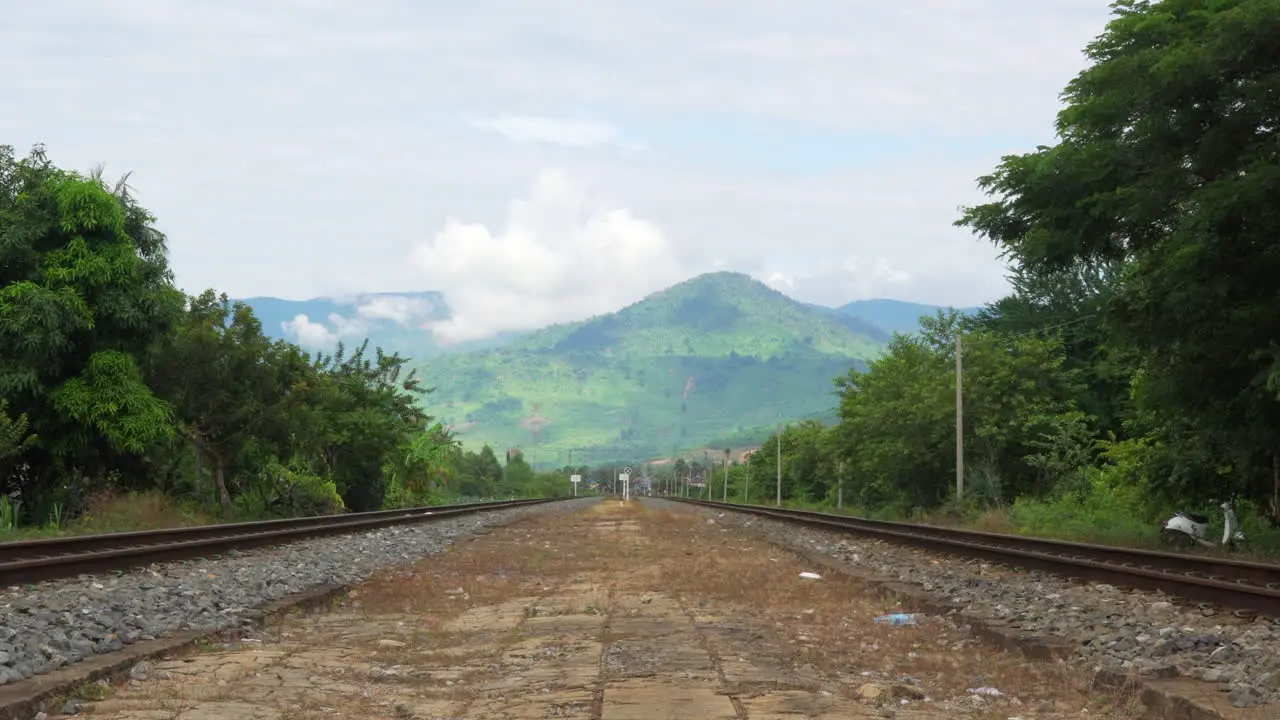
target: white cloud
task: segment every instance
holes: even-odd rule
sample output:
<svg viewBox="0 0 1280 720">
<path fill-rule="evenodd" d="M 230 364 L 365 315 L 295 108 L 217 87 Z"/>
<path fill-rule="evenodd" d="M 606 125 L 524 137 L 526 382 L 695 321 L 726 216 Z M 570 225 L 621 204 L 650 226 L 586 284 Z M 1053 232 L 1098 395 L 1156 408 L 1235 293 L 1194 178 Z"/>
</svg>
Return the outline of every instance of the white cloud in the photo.
<svg viewBox="0 0 1280 720">
<path fill-rule="evenodd" d="M 793 291 L 795 287 L 795 277 L 779 272 L 773 272 L 760 279 L 766 284 L 775 289 L 785 294 Z"/>
<path fill-rule="evenodd" d="M 433 309 L 433 305 L 424 299 L 401 296 L 381 296 L 361 299 L 357 306 L 356 311 L 359 316 L 370 319 L 381 319 L 390 320 L 400 325 L 405 326 L 425 320 Z"/>
<path fill-rule="evenodd" d="M 480 338 L 504 331 L 532 329 L 614 310 L 681 279 L 685 273 L 660 230 L 627 210 L 608 207 L 590 197 L 584 189 L 563 172 L 548 171 L 538 175 L 529 198 L 511 203 L 504 228 L 500 231 L 451 219 L 435 237 L 415 245 L 410 262 L 423 274 L 425 283 L 442 291 L 449 300 L 452 319 L 431 326 L 441 342 L 450 343 Z"/>
<path fill-rule="evenodd" d="M 306 314 L 298 314 L 293 320 L 282 322 L 282 328 L 286 336 L 303 347 L 312 349 L 332 347 L 339 339 L 337 334 L 329 330 L 325 325 L 311 321 Z"/>
<path fill-rule="evenodd" d="M 626 3 L 615 0 L 474 0 L 468 3 L 206 0 L 67 0 L 54 3 L 9 3 L 0 40 L 0 97 L 23 113 L 0 113 L 0 141 L 24 148 L 45 141 L 55 162 L 81 170 L 105 161 L 109 175 L 133 169 L 133 184 L 168 236 L 178 282 L 193 292 L 213 286 L 234 295 L 322 296 L 410 288 L 472 295 L 470 314 L 483 315 L 484 293 L 523 298 L 553 297 L 548 290 L 504 287 L 504 259 L 487 276 L 466 249 L 435 250 L 437 261 L 460 262 L 468 281 L 423 271 L 405 260 L 410 248 L 454 217 L 469 219 L 441 233 L 440 249 L 461 233 L 493 247 L 524 247 L 525 256 L 568 276 L 577 269 L 558 244 L 582 230 L 518 234 L 528 222 L 512 220 L 501 230 L 508 204 L 538 172 L 553 167 L 617 200 L 618 216 L 560 199 L 562 212 L 626 237 L 642 217 L 666 243 L 657 256 L 687 275 L 717 267 L 792 278 L 796 297 L 839 304 L 866 292 L 929 302 L 968 304 L 992 299 L 1005 290 L 1004 274 L 992 248 L 951 227 L 958 205 L 977 199 L 974 180 L 1008 154 L 1048 141 L 1060 90 L 1083 65 L 1080 50 L 1109 19 L 1106 0 L 926 0 L 876 4 L 821 0 L 784 6 L 774 0 Z M 803 140 L 774 148 L 763 142 L 715 156 L 702 152 L 723 126 L 783 125 L 819 146 L 859 132 L 875 136 L 874 160 L 846 151 L 844 162 L 802 172 L 776 169 Z M 622 278 L 610 297 L 592 275 L 576 295 L 507 308 L 507 315 L 574 319 L 615 306 L 658 280 Z M 926 140 L 926 150 L 893 149 Z M 893 272 L 874 273 L 881 259 Z"/>
<path fill-rule="evenodd" d="M 514 141 L 551 143 L 571 147 L 584 148 L 602 145 L 630 146 L 621 137 L 617 129 L 610 125 L 593 121 L 530 117 L 506 117 L 490 120 L 479 120 L 472 123 L 475 127 L 499 133 Z"/>
<path fill-rule="evenodd" d="M 333 328 L 333 331 L 336 336 L 341 338 L 348 337 L 352 338 L 364 335 L 368 332 L 368 325 L 360 318 L 349 318 L 336 313 L 331 313 L 328 318 L 330 324 Z"/>
<path fill-rule="evenodd" d="M 303 347 L 313 349 L 325 349 L 333 347 L 339 340 L 361 337 L 367 334 L 368 326 L 358 318 L 349 318 L 333 312 L 327 318 L 329 325 L 313 321 L 305 314 L 298 314 L 292 321 L 286 321 L 281 324 L 286 337 L 296 342 Z"/>
<path fill-rule="evenodd" d="M 842 305 L 854 299 L 893 297 L 902 297 L 904 287 L 908 287 L 913 279 L 910 273 L 894 267 L 884 256 L 867 259 L 851 257 L 838 266 L 821 272 L 800 276 L 776 272 L 761 278 L 763 282 L 780 291 L 798 298 L 832 306 Z"/>
</svg>

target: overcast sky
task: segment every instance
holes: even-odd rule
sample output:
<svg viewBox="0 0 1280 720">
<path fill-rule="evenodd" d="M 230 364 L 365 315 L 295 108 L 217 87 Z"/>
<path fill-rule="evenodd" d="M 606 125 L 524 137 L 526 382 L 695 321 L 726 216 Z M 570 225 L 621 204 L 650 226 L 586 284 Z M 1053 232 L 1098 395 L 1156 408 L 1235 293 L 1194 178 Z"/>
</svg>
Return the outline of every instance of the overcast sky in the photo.
<svg viewBox="0 0 1280 720">
<path fill-rule="evenodd" d="M 1007 155 L 1050 142 L 1061 89 L 1084 65 L 1081 50 L 1109 19 L 1107 0 L 734 0 L 467 0 L 59 0 L 47 3 L 0 0 L 0 144 L 45 144 L 57 164 L 81 170 L 103 162 L 110 177 L 133 170 L 132 183 L 167 235 L 178 282 L 190 292 L 212 286 L 236 296 L 308 297 L 371 291 L 442 290 L 459 318 L 450 332 L 469 337 L 609 312 L 680 279 L 718 268 L 748 272 L 799 299 L 833 305 L 876 296 L 964 306 L 1003 295 L 1003 271 L 991 246 L 952 226 L 960 205 L 979 200 L 974 181 Z"/>
</svg>

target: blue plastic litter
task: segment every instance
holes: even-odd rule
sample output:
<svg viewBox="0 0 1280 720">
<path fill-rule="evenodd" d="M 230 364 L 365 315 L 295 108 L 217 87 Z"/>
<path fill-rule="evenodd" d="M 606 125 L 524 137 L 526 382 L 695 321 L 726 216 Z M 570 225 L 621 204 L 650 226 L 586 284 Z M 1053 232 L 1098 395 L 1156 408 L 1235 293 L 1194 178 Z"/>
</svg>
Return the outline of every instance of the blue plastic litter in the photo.
<svg viewBox="0 0 1280 720">
<path fill-rule="evenodd" d="M 874 621 L 878 624 L 890 624 L 896 626 L 912 626 L 917 625 L 917 616 L 914 614 L 890 614 L 877 617 Z"/>
</svg>

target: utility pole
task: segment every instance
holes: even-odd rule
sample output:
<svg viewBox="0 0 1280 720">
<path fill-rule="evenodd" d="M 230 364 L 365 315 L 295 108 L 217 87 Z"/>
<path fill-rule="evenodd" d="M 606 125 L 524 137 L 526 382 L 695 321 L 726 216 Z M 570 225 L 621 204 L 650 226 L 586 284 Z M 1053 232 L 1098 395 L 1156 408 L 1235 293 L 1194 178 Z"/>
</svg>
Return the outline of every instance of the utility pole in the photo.
<svg viewBox="0 0 1280 720">
<path fill-rule="evenodd" d="M 749 457 L 745 465 L 745 480 L 743 498 L 743 504 L 749 504 L 749 486 L 751 474 L 751 461 Z"/>
<path fill-rule="evenodd" d="M 837 509 L 842 509 L 843 505 L 843 471 L 844 463 L 842 459 L 838 464 Z"/>
<path fill-rule="evenodd" d="M 725 471 L 723 493 L 723 502 L 727 502 L 729 482 L 730 449 L 726 449 L 725 458 Z"/>
<path fill-rule="evenodd" d="M 963 432 L 963 401 L 962 380 L 963 372 L 961 332 L 957 328 L 955 354 L 956 371 L 955 386 L 956 400 L 955 404 L 956 420 L 956 480 L 957 500 L 963 500 L 964 490 L 964 455 Z"/>
<path fill-rule="evenodd" d="M 776 451 L 777 468 L 776 485 L 776 506 L 780 508 L 782 497 L 782 480 L 781 445 L 781 422 L 777 423 L 777 432 L 776 436 L 777 440 Z"/>
<path fill-rule="evenodd" d="M 703 466 L 705 475 L 704 486 L 700 495 L 700 499 L 704 492 L 706 499 L 709 500 L 713 499 L 712 493 L 714 481 L 714 471 L 709 462 L 709 453 L 704 448 L 704 462 Z"/>
</svg>

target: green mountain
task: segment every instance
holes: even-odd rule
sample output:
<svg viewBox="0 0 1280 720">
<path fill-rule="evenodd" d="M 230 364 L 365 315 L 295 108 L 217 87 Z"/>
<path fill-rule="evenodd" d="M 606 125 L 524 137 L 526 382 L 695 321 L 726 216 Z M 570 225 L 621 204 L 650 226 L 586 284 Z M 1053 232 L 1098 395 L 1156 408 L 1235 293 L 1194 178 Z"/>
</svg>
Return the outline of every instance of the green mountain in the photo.
<svg viewBox="0 0 1280 720">
<path fill-rule="evenodd" d="M 269 297 L 253 297 L 243 300 L 253 308 L 268 335 L 300 343 L 312 350 L 332 350 L 337 339 L 355 345 L 367 337 L 371 344 L 418 359 L 506 346 L 528 333 L 506 332 L 492 337 L 442 348 L 435 341 L 428 327 L 432 322 L 448 318 L 451 310 L 439 292 L 366 293 L 343 298 L 326 297 L 298 300 Z M 884 299 L 851 302 L 838 308 L 809 304 L 801 304 L 810 313 L 821 316 L 876 344 L 886 343 L 894 331 L 913 332 L 919 328 L 919 315 L 932 315 L 941 308 L 932 305 Z M 574 325 L 548 328 L 541 342 L 568 332 L 599 332 L 613 321 L 598 317 L 591 328 L 581 331 Z M 299 333 L 299 317 L 305 317 L 311 332 Z M 964 313 L 976 312 L 979 308 L 961 308 Z M 627 339 L 640 342 L 642 333 Z M 706 316 L 701 322 L 710 323 L 715 319 Z M 752 352 L 740 347 L 737 352 Z M 683 302 L 698 302 L 687 298 Z"/>
<path fill-rule="evenodd" d="M 933 305 L 887 299 L 871 299 L 850 302 L 834 310 L 845 316 L 861 321 L 890 335 L 895 332 L 912 333 L 920 329 L 919 318 L 923 315 L 934 316 L 941 307 Z M 982 308 L 976 307 L 958 308 L 962 314 L 974 314 Z"/>
<path fill-rule="evenodd" d="M 522 447 L 527 458 L 538 464 L 564 464 L 571 449 L 575 462 L 659 457 L 786 420 L 830 416 L 834 409 L 833 378 L 878 353 L 887 334 L 855 317 L 797 302 L 745 275 L 715 272 L 680 283 L 617 312 L 529 333 L 500 348 L 432 358 L 421 364 L 419 372 L 436 390 L 427 400 L 428 410 L 452 426 L 465 446 Z"/>
<path fill-rule="evenodd" d="M 834 408 L 831 379 L 877 355 L 894 331 L 911 332 L 918 329 L 918 316 L 935 314 L 937 306 L 884 299 L 858 301 L 836 308 L 800 303 L 740 273 L 710 273 L 679 284 L 614 313 L 526 333 L 514 332 L 442 349 L 434 340 L 429 325 L 450 315 L 444 297 L 437 292 L 369 293 L 342 298 L 285 299 L 261 296 L 248 299 L 269 335 L 296 342 L 313 351 L 331 351 L 338 339 L 352 346 L 368 338 L 371 344 L 413 358 L 427 383 L 438 388 L 426 401 L 431 412 L 453 426 L 467 446 L 521 447 L 529 459 L 542 465 L 565 464 L 572 448 L 574 461 L 593 462 L 660 457 L 708 446 L 748 446 L 771 430 L 777 420 L 830 419 Z"/>
</svg>

